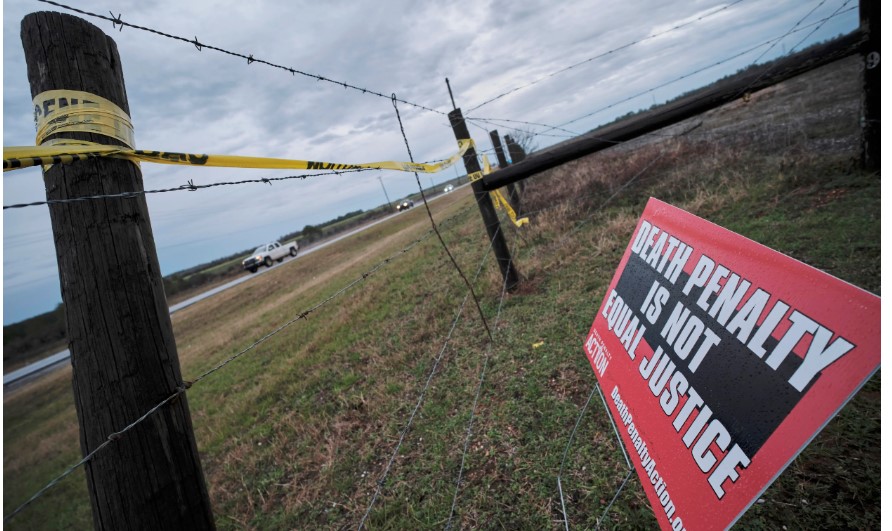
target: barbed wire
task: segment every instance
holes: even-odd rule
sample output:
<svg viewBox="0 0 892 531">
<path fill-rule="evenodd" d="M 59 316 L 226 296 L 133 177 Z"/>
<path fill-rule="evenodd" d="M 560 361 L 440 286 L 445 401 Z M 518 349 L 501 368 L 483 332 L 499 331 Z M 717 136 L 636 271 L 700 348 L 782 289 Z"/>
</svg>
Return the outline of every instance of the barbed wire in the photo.
<svg viewBox="0 0 892 531">
<path fill-rule="evenodd" d="M 492 122 L 500 122 L 515 123 L 525 125 L 538 126 L 551 128 L 565 132 L 573 136 L 579 136 L 581 133 L 558 127 L 548 124 L 533 122 L 499 118 L 485 118 L 475 117 L 466 117 L 466 120 L 475 120 L 497 126 L 506 127 L 520 131 L 526 132 L 526 130 L 514 128 Z"/>
<path fill-rule="evenodd" d="M 434 234 L 433 229 L 429 229 L 424 235 L 418 238 L 402 249 L 383 260 L 320 302 L 304 311 L 254 342 L 254 343 L 202 373 L 193 380 L 184 380 L 182 385 L 174 392 L 124 428 L 109 435 L 105 441 L 79 461 L 48 483 L 4 518 L 4 522 L 9 521 L 29 505 L 41 497 L 54 486 L 77 469 L 93 459 L 95 455 L 112 443 L 118 440 L 129 431 L 147 419 L 159 409 L 185 392 L 193 386 L 254 349 L 293 324 L 302 319 L 306 320 L 308 316 L 374 274 L 397 258 L 407 253 Z M 444 225 L 454 222 L 474 206 L 470 205 L 439 224 Z"/>
<path fill-rule="evenodd" d="M 445 353 L 457 324 L 472 293 L 470 287 L 457 310 L 443 344 L 435 359 L 430 372 L 413 409 L 404 427 L 401 429 L 399 439 L 381 476 L 376 482 L 377 486 L 369 505 L 359 524 L 357 529 L 361 530 L 365 524 L 386 482 L 387 478 L 404 440 L 419 410 L 439 365 Z M 492 252 L 492 248 L 498 232 L 490 240 L 489 247 L 485 249 L 474 277 L 475 282 Z"/>
<path fill-rule="evenodd" d="M 789 35 L 789 33 L 782 36 L 770 39 L 736 54 L 688 73 L 676 78 L 608 105 L 586 114 L 551 127 L 539 132 L 532 132 L 534 136 L 540 135 L 554 129 L 574 123 L 624 103 L 700 73 L 707 70 L 726 63 L 743 56 L 765 46 L 782 39 Z M 796 33 L 817 25 L 822 25 L 831 19 L 853 10 L 857 8 L 850 8 L 844 11 L 839 11 L 823 19 L 795 30 L 791 33 Z"/>
<path fill-rule="evenodd" d="M 312 174 L 262 178 L 236 181 L 227 181 L 204 184 L 196 184 L 190 179 L 186 184 L 172 188 L 125 192 L 117 194 L 107 194 L 41 201 L 8 205 L 3 205 L 3 210 L 24 208 L 43 205 L 52 205 L 94 200 L 109 199 L 131 198 L 151 194 L 185 191 L 196 191 L 202 189 L 224 186 L 259 183 L 270 185 L 274 182 L 298 179 L 301 180 L 309 178 L 376 170 L 376 168 L 361 168 Z"/>
<path fill-rule="evenodd" d="M 523 85 L 516 87 L 494 97 L 474 107 L 470 108 L 467 112 L 469 113 L 499 99 L 522 89 L 533 85 L 562 73 L 630 47 L 673 31 L 677 30 L 705 19 L 728 9 L 745 0 L 737 0 L 716 10 L 691 21 L 677 25 L 661 32 L 656 33 L 635 41 L 630 42 L 579 62 L 556 71 Z"/>
<path fill-rule="evenodd" d="M 496 127 L 501 127 L 522 133 L 528 133 L 534 136 L 542 136 L 565 139 L 574 138 L 574 136 L 549 134 L 547 133 L 534 133 L 530 131 L 514 127 L 501 124 L 497 124 L 484 120 L 472 118 L 466 118 L 466 122 L 470 123 L 475 126 L 489 133 L 488 129 L 475 122 L 488 123 Z M 545 127 L 554 127 L 543 124 L 539 124 Z"/>
<path fill-rule="evenodd" d="M 562 486 L 562 478 L 567 456 L 573 440 L 583 418 L 584 414 L 588 407 L 598 387 L 596 383 L 586 401 L 580 410 L 573 429 L 571 432 L 564 450 L 559 471 L 557 478 L 557 482 L 563 517 L 565 531 L 569 531 L 568 521 Z"/>
<path fill-rule="evenodd" d="M 437 236 L 444 250 L 452 262 L 457 271 L 470 291 L 478 311 L 480 317 L 490 339 L 492 338 L 492 333 L 484 315 L 477 296 L 471 284 L 458 264 L 449 249 L 436 227 L 430 208 L 428 204 L 417 172 L 413 172 L 415 176 L 424 205 L 433 229 Z M 401 133 L 406 146 L 410 162 L 414 162 L 414 160 L 400 115 L 397 103 L 399 101 L 394 93 L 392 98 L 392 102 L 398 121 Z"/>
<path fill-rule="evenodd" d="M 852 1 L 846 0 L 831 15 L 808 26 L 802 27 L 803 30 L 809 27 L 814 26 L 812 30 L 795 45 L 790 49 L 790 53 L 801 45 L 812 35 L 822 27 L 828 21 L 832 18 L 842 13 L 841 10 Z M 771 47 L 760 55 L 757 59 L 752 62 L 750 66 L 754 65 L 777 44 L 781 40 L 795 32 L 797 27 L 807 18 L 827 1 L 823 0 L 800 20 L 785 34 L 773 43 Z M 771 66 L 763 72 L 743 89 L 738 93 L 737 97 L 739 97 L 747 92 L 753 86 L 774 70 L 777 66 L 776 64 Z M 850 8 L 849 11 L 855 8 Z"/>
<path fill-rule="evenodd" d="M 166 33 L 158 30 L 123 21 L 120 14 L 116 17 L 111 13 L 107 16 L 83 10 L 51 0 L 37 0 L 41 2 L 46 3 L 84 15 L 106 20 L 112 22 L 114 28 L 120 26 L 119 31 L 126 27 L 144 31 L 171 39 L 181 41 L 193 45 L 199 51 L 206 49 L 247 60 L 247 64 L 258 63 L 288 72 L 294 75 L 299 75 L 340 86 L 346 89 L 350 89 L 383 98 L 390 99 L 387 95 L 377 91 L 357 86 L 320 75 L 304 72 L 298 69 L 277 64 L 255 57 L 251 54 L 247 55 L 199 42 L 196 36 L 192 39 Z M 404 100 L 397 100 L 403 103 L 424 110 L 446 116 L 447 113 L 419 104 Z"/>
<path fill-rule="evenodd" d="M 600 396 L 609 420 L 613 428 L 620 448 L 627 464 L 628 472 L 615 493 L 611 500 L 604 509 L 596 524 L 595 528 L 600 530 L 600 525 L 609 510 L 618 498 L 620 494 L 631 477 L 634 470 L 628 455 L 610 412 L 603 394 L 597 380 L 587 400 L 580 410 L 574 427 L 570 435 L 562 457 L 561 463 L 557 479 L 557 483 L 565 531 L 569 531 L 569 520 L 567 514 L 562 482 L 562 478 L 568 453 L 582 420 L 592 398 L 597 390 Z"/>
<path fill-rule="evenodd" d="M 457 476 L 453 498 L 449 516 L 445 528 L 447 531 L 451 529 L 459 494 L 469 446 L 471 438 L 475 415 L 481 394 L 487 371 L 492 348 L 494 342 L 491 338 L 487 344 L 472 406 L 469 416 L 468 426 L 466 431 L 459 471 Z M 503 280 L 501 293 L 496 315 L 493 326 L 497 331 L 501 315 L 504 301 L 507 290 L 507 282 L 508 278 L 506 275 Z M 516 239 L 510 255 L 512 258 L 516 250 Z M 510 262 L 514 259 L 509 257 L 509 267 L 511 267 Z"/>
</svg>

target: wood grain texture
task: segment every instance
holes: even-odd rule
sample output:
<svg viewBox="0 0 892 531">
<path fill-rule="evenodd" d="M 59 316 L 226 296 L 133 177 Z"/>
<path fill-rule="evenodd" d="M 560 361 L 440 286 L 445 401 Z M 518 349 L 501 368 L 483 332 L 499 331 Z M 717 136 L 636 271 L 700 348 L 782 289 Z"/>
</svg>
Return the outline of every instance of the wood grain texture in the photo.
<svg viewBox="0 0 892 531">
<path fill-rule="evenodd" d="M 124 428 L 182 386 L 180 368 L 145 198 L 141 197 L 84 201 L 50 206 L 73 369 L 73 389 L 80 428 L 81 446 L 84 456 L 107 440 L 109 435 Z M 98 453 L 85 467 L 96 529 L 207 529 L 215 527 L 192 427 L 185 393 Z M 40 12 L 25 16 L 20 27 L 32 97 L 51 88 L 87 91 L 111 101 L 130 114 L 121 64 L 115 42 L 93 25 L 67 14 Z M 144 190 L 138 165 L 111 159 L 93 159 L 70 165 L 57 165 L 44 172 L 47 200 Z M 110 144 L 119 142 L 101 135 L 85 133 L 61 133 L 56 136 Z"/>
<path fill-rule="evenodd" d="M 488 193 L 482 189 L 482 178 L 472 182 L 472 188 L 493 248 L 500 270 L 505 281 L 507 290 L 512 291 L 518 286 L 520 279 L 512 260 L 504 238 L 504 234 L 501 230 L 499 219 Z M 471 138 L 467 126 L 460 109 L 454 109 L 448 115 L 456 140 Z M 475 148 L 473 146 L 464 153 L 463 160 L 467 174 L 471 174 L 480 171 Z"/>
</svg>

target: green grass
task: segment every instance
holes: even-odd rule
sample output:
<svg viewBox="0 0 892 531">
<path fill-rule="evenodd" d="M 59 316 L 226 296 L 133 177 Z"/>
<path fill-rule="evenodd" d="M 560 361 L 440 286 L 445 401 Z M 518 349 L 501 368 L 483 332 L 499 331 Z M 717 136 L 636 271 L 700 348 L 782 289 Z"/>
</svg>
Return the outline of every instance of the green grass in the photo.
<svg viewBox="0 0 892 531">
<path fill-rule="evenodd" d="M 454 528 L 559 529 L 563 526 L 556 481 L 570 433 L 595 381 L 581 345 L 648 197 L 657 197 L 878 294 L 880 286 L 880 178 L 854 169 L 851 152 L 825 153 L 808 148 L 811 141 L 852 135 L 852 124 L 835 121 L 808 130 L 815 134 L 784 134 L 789 143 L 778 146 L 776 138 L 728 137 L 720 142 L 697 136 L 629 151 L 625 148 L 591 156 L 531 179 L 523 203 L 532 223 L 517 231 L 505 228 L 524 284 L 504 299 L 497 322 L 502 282 L 490 256 L 474 285 L 496 341 L 488 351 L 483 327 L 472 303 L 465 306 L 448 346 L 443 346 L 466 289 L 434 236 L 400 254 L 430 228 L 422 207 L 320 251 L 173 317 L 184 376 L 191 379 L 334 293 L 390 255 L 397 257 L 353 288 L 191 388 L 188 399 L 219 529 L 336 529 L 357 527 L 439 355 L 441 360 L 366 524 L 369 529 L 441 529 L 449 518 L 473 401 L 484 362 L 487 368 L 456 503 Z M 880 524 L 880 377 L 878 373 L 789 467 L 735 526 L 741 529 L 873 529 Z M 80 457 L 69 382 L 60 376 L 4 400 L 4 513 Z M 595 395 L 568 452 L 563 484 L 571 527 L 593 528 L 627 472 L 601 400 Z M 11 529 L 88 528 L 91 524 L 83 471 L 77 471 L 7 525 Z M 480 219 L 466 190 L 438 201 L 436 220 L 458 217 L 442 226 L 443 237 L 470 279 L 490 251 Z M 603 520 L 606 529 L 654 528 L 657 523 L 635 475 Z M 611 193 L 619 192 L 604 208 L 598 209 Z"/>
</svg>

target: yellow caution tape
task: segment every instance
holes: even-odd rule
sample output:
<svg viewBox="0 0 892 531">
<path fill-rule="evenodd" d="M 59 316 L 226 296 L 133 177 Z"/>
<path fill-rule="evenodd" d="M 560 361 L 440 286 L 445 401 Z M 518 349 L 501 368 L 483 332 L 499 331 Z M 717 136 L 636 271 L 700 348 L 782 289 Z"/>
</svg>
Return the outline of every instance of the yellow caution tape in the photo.
<svg viewBox="0 0 892 531">
<path fill-rule="evenodd" d="M 509 217 L 516 227 L 520 227 L 525 224 L 529 223 L 528 217 L 518 218 L 515 212 L 506 199 L 501 193 L 499 189 L 494 191 L 490 192 L 491 197 L 497 208 L 502 207 L 504 207 L 509 216 Z"/>
<path fill-rule="evenodd" d="M 35 126 L 37 130 L 36 145 L 43 145 L 48 137 L 56 133 L 73 132 L 98 133 L 118 140 L 131 149 L 135 145 L 133 127 L 129 117 L 120 107 L 108 100 L 87 92 L 67 90 L 51 90 L 42 93 L 33 98 Z"/>
<path fill-rule="evenodd" d="M 77 145 L 70 143 L 32 147 L 3 147 L 4 158 L 3 165 L 4 171 L 40 165 L 61 163 L 65 164 L 88 158 L 105 157 L 158 163 L 201 166 L 271 169 L 317 170 L 384 169 L 412 172 L 435 173 L 449 167 L 460 159 L 472 144 L 472 139 L 459 140 L 459 151 L 444 161 L 434 164 L 390 161 L 363 163 L 341 163 L 227 155 L 216 155 L 124 149 L 119 146 L 101 145 Z"/>
<path fill-rule="evenodd" d="M 516 213 L 499 189 L 490 192 L 490 197 L 496 209 L 500 209 L 504 207 L 509 216 L 509 217 L 516 227 L 520 227 L 525 224 L 529 223 L 528 217 L 524 217 L 518 219 Z M 492 168 L 485 153 L 483 157 L 484 168 L 481 176 L 490 174 L 492 172 Z"/>
<path fill-rule="evenodd" d="M 133 130 L 128 116 L 113 103 L 91 94 L 74 91 L 49 91 L 39 95 L 34 99 L 36 123 L 38 130 L 36 147 L 3 147 L 3 172 L 37 165 L 66 164 L 89 158 L 103 157 L 168 164 L 203 166 L 269 169 L 317 170 L 384 169 L 411 172 L 436 173 L 456 163 L 473 144 L 471 139 L 458 140 L 459 151 L 444 161 L 434 164 L 392 161 L 364 163 L 339 163 L 291 159 L 134 150 Z M 126 144 L 127 148 L 66 139 L 45 139 L 50 135 L 63 132 L 83 132 L 98 133 L 117 139 Z"/>
</svg>

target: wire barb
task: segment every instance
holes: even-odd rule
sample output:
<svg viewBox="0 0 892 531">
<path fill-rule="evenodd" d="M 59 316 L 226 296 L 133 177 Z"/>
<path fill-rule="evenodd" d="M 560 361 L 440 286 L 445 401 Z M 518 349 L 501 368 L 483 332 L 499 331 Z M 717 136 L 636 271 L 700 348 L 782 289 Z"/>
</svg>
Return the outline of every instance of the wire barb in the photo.
<svg viewBox="0 0 892 531">
<path fill-rule="evenodd" d="M 123 30 L 124 24 L 123 20 L 121 18 L 122 14 L 120 12 L 116 18 L 113 13 L 114 12 L 108 11 L 111 16 L 111 21 L 113 25 L 113 28 L 117 27 L 119 25 L 121 26 L 118 29 L 120 33 Z"/>
<path fill-rule="evenodd" d="M 461 277 L 470 291 L 485 329 L 491 342 L 492 339 L 492 333 L 484 315 L 475 291 L 452 254 L 449 250 L 447 245 L 438 231 L 420 181 L 420 178 L 417 172 L 413 172 L 432 227 L 436 234 L 443 248 Z M 397 102 L 399 101 L 394 92 L 391 96 L 392 103 L 397 117 L 403 139 L 406 146 L 410 162 L 414 163 L 414 159 L 408 141 L 398 108 Z"/>
<path fill-rule="evenodd" d="M 119 15 L 116 19 L 110 11 L 111 17 L 83 10 L 51 0 L 38 0 L 38 1 L 75 12 L 84 15 L 111 21 L 116 26 L 120 24 L 120 29 L 126 26 L 158 35 L 163 37 L 188 43 L 194 45 L 201 51 L 202 47 L 235 57 L 247 59 L 248 64 L 256 62 L 294 74 L 298 74 L 337 85 L 341 85 L 345 89 L 350 89 L 384 98 L 388 97 L 382 93 L 360 87 L 342 81 L 338 81 L 319 75 L 303 72 L 293 68 L 254 58 L 253 56 L 230 51 L 219 47 L 197 43 L 197 38 L 191 39 L 166 33 L 158 30 L 124 22 Z M 401 102 L 419 109 L 439 114 L 444 116 L 448 113 L 419 104 L 401 100 Z"/>
</svg>

